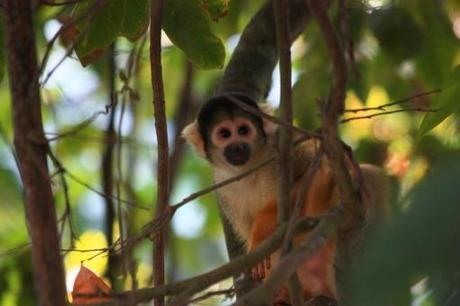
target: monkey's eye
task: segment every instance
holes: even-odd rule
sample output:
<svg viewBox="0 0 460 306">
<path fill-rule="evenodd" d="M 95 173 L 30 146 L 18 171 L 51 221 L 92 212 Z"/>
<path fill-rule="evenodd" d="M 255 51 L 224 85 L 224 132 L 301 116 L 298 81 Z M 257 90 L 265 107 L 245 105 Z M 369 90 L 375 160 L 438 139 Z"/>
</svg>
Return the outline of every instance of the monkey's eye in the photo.
<svg viewBox="0 0 460 306">
<path fill-rule="evenodd" d="M 238 131 L 237 131 L 239 135 L 244 136 L 248 134 L 249 132 L 249 128 L 248 126 L 243 124 L 244 125 L 241 125 L 238 129 Z"/>
<path fill-rule="evenodd" d="M 225 128 L 221 128 L 218 132 L 218 134 L 220 138 L 224 138 L 225 139 L 230 137 L 231 135 L 231 134 L 230 130 L 229 130 Z"/>
</svg>

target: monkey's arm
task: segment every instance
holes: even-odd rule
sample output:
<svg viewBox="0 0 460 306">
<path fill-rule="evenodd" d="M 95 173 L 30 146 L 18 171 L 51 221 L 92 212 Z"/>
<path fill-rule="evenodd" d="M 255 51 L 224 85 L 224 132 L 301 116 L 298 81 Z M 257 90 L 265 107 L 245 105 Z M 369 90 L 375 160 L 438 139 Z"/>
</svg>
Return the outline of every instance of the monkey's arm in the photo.
<svg viewBox="0 0 460 306">
<path fill-rule="evenodd" d="M 277 209 L 276 202 L 268 204 L 265 208 L 258 212 L 253 221 L 251 228 L 250 236 L 247 242 L 247 246 L 249 251 L 253 250 L 264 240 L 268 237 L 276 230 L 277 222 Z M 265 261 L 258 264 L 252 270 L 252 274 L 253 278 L 257 280 L 265 278 L 266 273 L 266 269 L 270 269 L 270 256 Z"/>
</svg>

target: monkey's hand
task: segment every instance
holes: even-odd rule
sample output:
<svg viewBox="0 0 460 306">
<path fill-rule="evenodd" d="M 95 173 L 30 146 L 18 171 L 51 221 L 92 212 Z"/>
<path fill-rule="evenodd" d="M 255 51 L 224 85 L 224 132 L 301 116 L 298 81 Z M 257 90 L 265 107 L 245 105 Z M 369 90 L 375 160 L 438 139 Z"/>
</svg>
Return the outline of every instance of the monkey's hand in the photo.
<svg viewBox="0 0 460 306">
<path fill-rule="evenodd" d="M 252 278 L 257 281 L 257 280 L 261 280 L 265 278 L 267 274 L 267 272 L 270 268 L 271 264 L 270 256 L 263 261 L 255 265 L 252 269 Z"/>
</svg>

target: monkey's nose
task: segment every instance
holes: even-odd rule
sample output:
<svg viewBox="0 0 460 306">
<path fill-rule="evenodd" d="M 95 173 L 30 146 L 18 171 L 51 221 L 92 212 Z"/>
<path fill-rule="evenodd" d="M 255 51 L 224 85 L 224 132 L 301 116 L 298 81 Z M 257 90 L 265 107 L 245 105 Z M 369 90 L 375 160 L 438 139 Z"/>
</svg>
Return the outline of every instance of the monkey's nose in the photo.
<svg viewBox="0 0 460 306">
<path fill-rule="evenodd" d="M 227 146 L 224 151 L 224 155 L 227 161 L 231 164 L 237 166 L 243 165 L 244 164 L 249 160 L 250 156 L 250 148 L 249 144 L 242 142 L 237 142 L 239 143 L 234 143 Z"/>
</svg>

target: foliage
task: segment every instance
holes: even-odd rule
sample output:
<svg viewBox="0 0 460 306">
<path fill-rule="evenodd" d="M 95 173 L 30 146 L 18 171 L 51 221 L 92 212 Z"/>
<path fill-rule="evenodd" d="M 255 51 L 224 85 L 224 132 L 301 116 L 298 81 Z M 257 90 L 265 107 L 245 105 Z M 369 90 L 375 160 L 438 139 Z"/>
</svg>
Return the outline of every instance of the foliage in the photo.
<svg viewBox="0 0 460 306">
<path fill-rule="evenodd" d="M 398 113 L 347 122 L 341 126 L 341 137 L 353 147 L 359 160 L 379 164 L 386 170 L 396 188 L 392 204 L 395 216 L 376 236 L 356 269 L 352 290 L 357 303 L 379 305 L 391 298 L 394 305 L 458 305 L 458 296 L 448 304 L 444 298 L 458 288 L 459 249 L 458 212 L 459 151 L 460 61 L 460 7 L 456 0 L 363 1 L 348 1 L 349 32 L 340 34 L 344 47 L 349 36 L 354 42 L 355 65 L 359 75 L 350 72 L 346 109 L 377 108 L 388 103 L 437 89 L 442 91 L 372 111 L 345 112 L 344 118 L 393 111 Z M 43 120 L 51 148 L 64 166 L 71 216 L 61 219 L 63 248 L 97 248 L 105 246 L 104 234 L 105 202 L 100 195 L 102 158 L 107 142 L 105 135 L 110 111 L 114 111 L 116 140 L 114 172 L 115 197 L 126 201 L 116 203 L 121 217 L 113 223 L 115 237 L 137 235 L 151 219 L 154 211 L 156 158 L 148 48 L 145 37 L 149 22 L 149 0 L 88 0 L 77 4 L 60 7 L 38 5 L 36 23 L 37 47 L 42 60 L 54 33 L 64 24 L 60 41 L 53 44 L 41 80 L 63 59 L 46 84 L 42 84 Z M 163 42 L 163 74 L 171 140 L 179 128 L 175 117 L 182 112 L 181 103 L 185 96 L 193 102 L 188 114 L 190 120 L 199 104 L 213 93 L 220 79 L 227 51 L 230 55 L 242 30 L 264 1 L 222 0 L 167 0 L 163 15 L 163 27 L 168 39 Z M 28 243 L 22 196 L 22 185 L 11 145 L 13 138 L 8 81 L 6 77 L 0 85 L 0 117 L 0 298 L 0 305 L 35 305 L 31 281 L 30 248 L 17 248 Z M 180 208 L 172 220 L 167 254 L 168 280 L 183 279 L 217 266 L 227 260 L 215 197 L 211 193 Z M 330 87 L 330 60 L 317 26 L 311 23 L 304 35 L 295 42 L 292 51 L 293 59 L 295 123 L 309 129 L 319 128 L 318 99 L 326 96 Z M 191 193 L 212 184 L 210 172 L 205 163 L 186 149 L 174 182 L 171 203 L 176 203 Z M 133 249 L 134 275 L 139 287 L 150 286 L 152 245 L 145 240 Z M 63 252 L 71 290 L 73 271 L 82 261 L 102 275 L 107 268 L 107 258 L 90 260 L 94 253 Z M 66 216 L 66 192 L 55 165 L 50 161 L 52 180 L 59 215 Z M 272 93 L 267 97 L 270 103 L 278 105 L 278 76 L 275 70 Z M 189 61 L 194 65 L 190 93 L 184 91 Z M 111 77 L 115 80 L 117 107 L 109 103 Z M 116 277 L 123 279 L 124 289 L 130 289 L 134 283 L 132 278 L 119 273 Z M 4 75 L 4 46 L 0 50 L 0 76 Z M 111 74 L 108 63 L 113 55 L 117 73 Z M 337 9 L 334 5 L 329 14 L 339 23 Z M 418 112 L 414 109 L 435 109 L 434 113 Z M 77 54 L 65 55 L 68 47 Z M 109 47 L 113 44 L 115 50 L 112 55 Z"/>
</svg>

